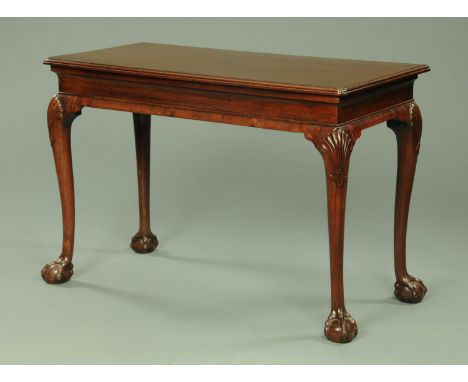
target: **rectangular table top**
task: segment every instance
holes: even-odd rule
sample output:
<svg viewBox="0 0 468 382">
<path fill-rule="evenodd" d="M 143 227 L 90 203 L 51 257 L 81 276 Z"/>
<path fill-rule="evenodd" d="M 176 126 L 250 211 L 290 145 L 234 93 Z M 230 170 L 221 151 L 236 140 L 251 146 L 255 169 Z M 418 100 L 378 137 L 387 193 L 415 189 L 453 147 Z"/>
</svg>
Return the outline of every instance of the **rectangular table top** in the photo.
<svg viewBox="0 0 468 382">
<path fill-rule="evenodd" d="M 140 76 L 225 85 L 233 85 L 276 90 L 295 91 L 312 94 L 335 95 L 344 95 L 396 81 L 413 77 L 430 70 L 427 65 L 417 64 L 339 59 L 237 51 L 170 45 L 145 42 L 79 53 L 56 56 L 45 59 L 44 63 L 49 65 Z"/>
</svg>

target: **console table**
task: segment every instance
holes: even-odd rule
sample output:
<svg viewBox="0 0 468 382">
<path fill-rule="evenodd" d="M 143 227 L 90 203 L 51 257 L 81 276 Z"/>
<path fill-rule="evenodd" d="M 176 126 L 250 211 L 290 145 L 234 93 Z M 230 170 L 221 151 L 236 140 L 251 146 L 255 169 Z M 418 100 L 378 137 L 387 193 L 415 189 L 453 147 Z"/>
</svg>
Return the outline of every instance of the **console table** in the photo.
<svg viewBox="0 0 468 382">
<path fill-rule="evenodd" d="M 139 204 L 139 230 L 131 239 L 131 248 L 138 253 L 152 252 L 159 244 L 150 227 L 150 115 L 158 115 L 208 121 L 301 133 L 314 144 L 324 160 L 327 190 L 331 287 L 331 311 L 325 324 L 324 334 L 329 340 L 342 343 L 351 341 L 357 334 L 357 324 L 345 308 L 343 278 L 344 225 L 348 172 L 351 153 L 363 129 L 385 122 L 396 134 L 398 153 L 394 230 L 395 297 L 404 303 L 419 303 L 427 292 L 424 283 L 408 273 L 406 267 L 406 235 L 409 206 L 422 129 L 421 113 L 413 98 L 413 85 L 418 75 L 429 70 L 428 65 L 320 58 L 222 50 L 147 43 L 139 43 L 118 47 L 52 57 L 43 61 L 58 75 L 59 91 L 51 100 L 48 109 L 48 126 L 60 191 L 63 223 L 63 243 L 61 255 L 43 268 L 41 277 L 50 284 L 67 282 L 73 274 L 74 222 L 75 218 L 71 144 L 71 125 L 84 107 L 89 107 L 133 112 L 137 165 Z"/>
</svg>

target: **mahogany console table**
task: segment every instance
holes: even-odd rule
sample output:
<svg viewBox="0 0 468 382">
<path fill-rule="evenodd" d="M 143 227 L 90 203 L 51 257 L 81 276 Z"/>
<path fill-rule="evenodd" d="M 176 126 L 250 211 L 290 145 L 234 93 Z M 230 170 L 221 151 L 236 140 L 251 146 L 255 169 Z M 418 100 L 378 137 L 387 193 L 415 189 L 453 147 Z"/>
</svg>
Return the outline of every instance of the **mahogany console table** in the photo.
<svg viewBox="0 0 468 382">
<path fill-rule="evenodd" d="M 84 107 L 90 107 L 133 112 L 137 163 L 139 202 L 139 229 L 129 245 L 135 252 L 148 253 L 157 247 L 158 241 L 150 228 L 149 196 L 150 184 L 150 115 L 160 115 L 302 133 L 317 148 L 324 160 L 328 200 L 329 243 L 331 270 L 331 312 L 325 324 L 324 334 L 329 340 L 342 343 L 351 341 L 357 335 L 357 324 L 345 308 L 343 281 L 343 258 L 344 226 L 348 171 L 351 152 L 363 129 L 385 122 L 396 134 L 398 149 L 398 169 L 396 190 L 394 240 L 394 256 L 396 280 L 394 294 L 398 300 L 409 303 L 419 303 L 427 291 L 422 281 L 410 275 L 406 268 L 406 237 L 408 212 L 422 129 L 421 113 L 413 98 L 413 85 L 418 75 L 429 70 L 428 65 L 318 58 L 221 50 L 146 43 L 139 43 L 119 47 L 51 57 L 44 61 L 59 77 L 59 93 L 51 99 L 48 110 L 48 125 L 61 197 L 63 224 L 63 245 L 61 255 L 43 268 L 41 277 L 50 284 L 67 282 L 73 274 L 74 222 L 74 189 L 71 150 L 71 124 Z"/>
</svg>

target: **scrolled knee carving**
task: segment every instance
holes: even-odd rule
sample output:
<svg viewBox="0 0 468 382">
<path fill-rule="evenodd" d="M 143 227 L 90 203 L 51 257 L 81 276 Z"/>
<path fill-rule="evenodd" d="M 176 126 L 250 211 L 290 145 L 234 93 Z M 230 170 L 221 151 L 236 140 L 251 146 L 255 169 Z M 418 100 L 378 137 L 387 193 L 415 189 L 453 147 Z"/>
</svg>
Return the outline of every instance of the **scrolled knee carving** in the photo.
<svg viewBox="0 0 468 382">
<path fill-rule="evenodd" d="M 79 97 L 59 94 L 55 94 L 51 99 L 48 108 L 47 115 L 49 136 L 52 147 L 54 146 L 57 136 L 56 126 L 66 127 L 70 127 L 73 121 L 81 112 L 82 107 L 79 101 Z"/>
<path fill-rule="evenodd" d="M 388 121 L 387 122 L 387 126 L 394 131 L 398 139 L 402 138 L 405 134 L 409 134 L 411 137 L 411 146 L 416 155 L 419 153 L 422 130 L 422 118 L 419 106 L 413 101 L 406 105 L 401 111 L 397 113 L 396 117 Z"/>
</svg>

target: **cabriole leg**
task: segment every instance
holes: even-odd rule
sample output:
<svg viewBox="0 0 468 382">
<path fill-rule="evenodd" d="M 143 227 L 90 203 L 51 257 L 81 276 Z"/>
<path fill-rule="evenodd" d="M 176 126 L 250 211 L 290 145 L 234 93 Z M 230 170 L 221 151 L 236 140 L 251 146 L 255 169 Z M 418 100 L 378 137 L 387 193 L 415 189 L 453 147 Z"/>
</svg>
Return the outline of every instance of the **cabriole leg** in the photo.
<svg viewBox="0 0 468 382">
<path fill-rule="evenodd" d="M 323 128 L 305 133 L 305 137 L 313 142 L 322 155 L 325 166 L 327 188 L 328 210 L 329 240 L 331 275 L 331 312 L 325 324 L 324 334 L 330 341 L 344 343 L 352 341 L 357 334 L 357 324 L 345 308 L 343 280 L 344 223 L 346 202 L 347 182 L 350 155 L 354 145 L 354 138 L 346 130 L 339 128 L 327 130 Z"/>
<path fill-rule="evenodd" d="M 63 242 L 61 255 L 56 259 L 49 263 L 43 268 L 41 273 L 43 278 L 47 283 L 54 284 L 64 283 L 70 279 L 73 274 L 73 267 L 72 260 L 74 245 L 75 211 L 74 200 L 74 188 L 71 149 L 71 127 L 73 120 L 81 113 L 81 106 L 77 97 L 58 94 L 51 99 L 48 110 L 48 121 L 49 135 L 52 148 L 58 181 L 61 200 L 63 227 Z"/>
<path fill-rule="evenodd" d="M 139 201 L 139 230 L 133 237 L 130 245 L 133 250 L 138 253 L 148 253 L 154 251 L 158 244 L 156 236 L 151 232 L 150 223 L 150 147 L 151 119 L 151 115 L 133 113 L 135 142 L 137 162 L 138 187 Z"/>
<path fill-rule="evenodd" d="M 411 196 L 422 130 L 422 119 L 418 106 L 413 102 L 408 105 L 407 114 L 400 120 L 391 120 L 386 123 L 394 132 L 396 136 L 398 149 L 398 165 L 395 206 L 394 235 L 394 259 L 396 280 L 394 293 L 397 299 L 403 302 L 410 303 L 420 303 L 428 290 L 422 281 L 412 276 L 407 272 L 406 263 L 406 240 L 408 216 Z"/>
</svg>

